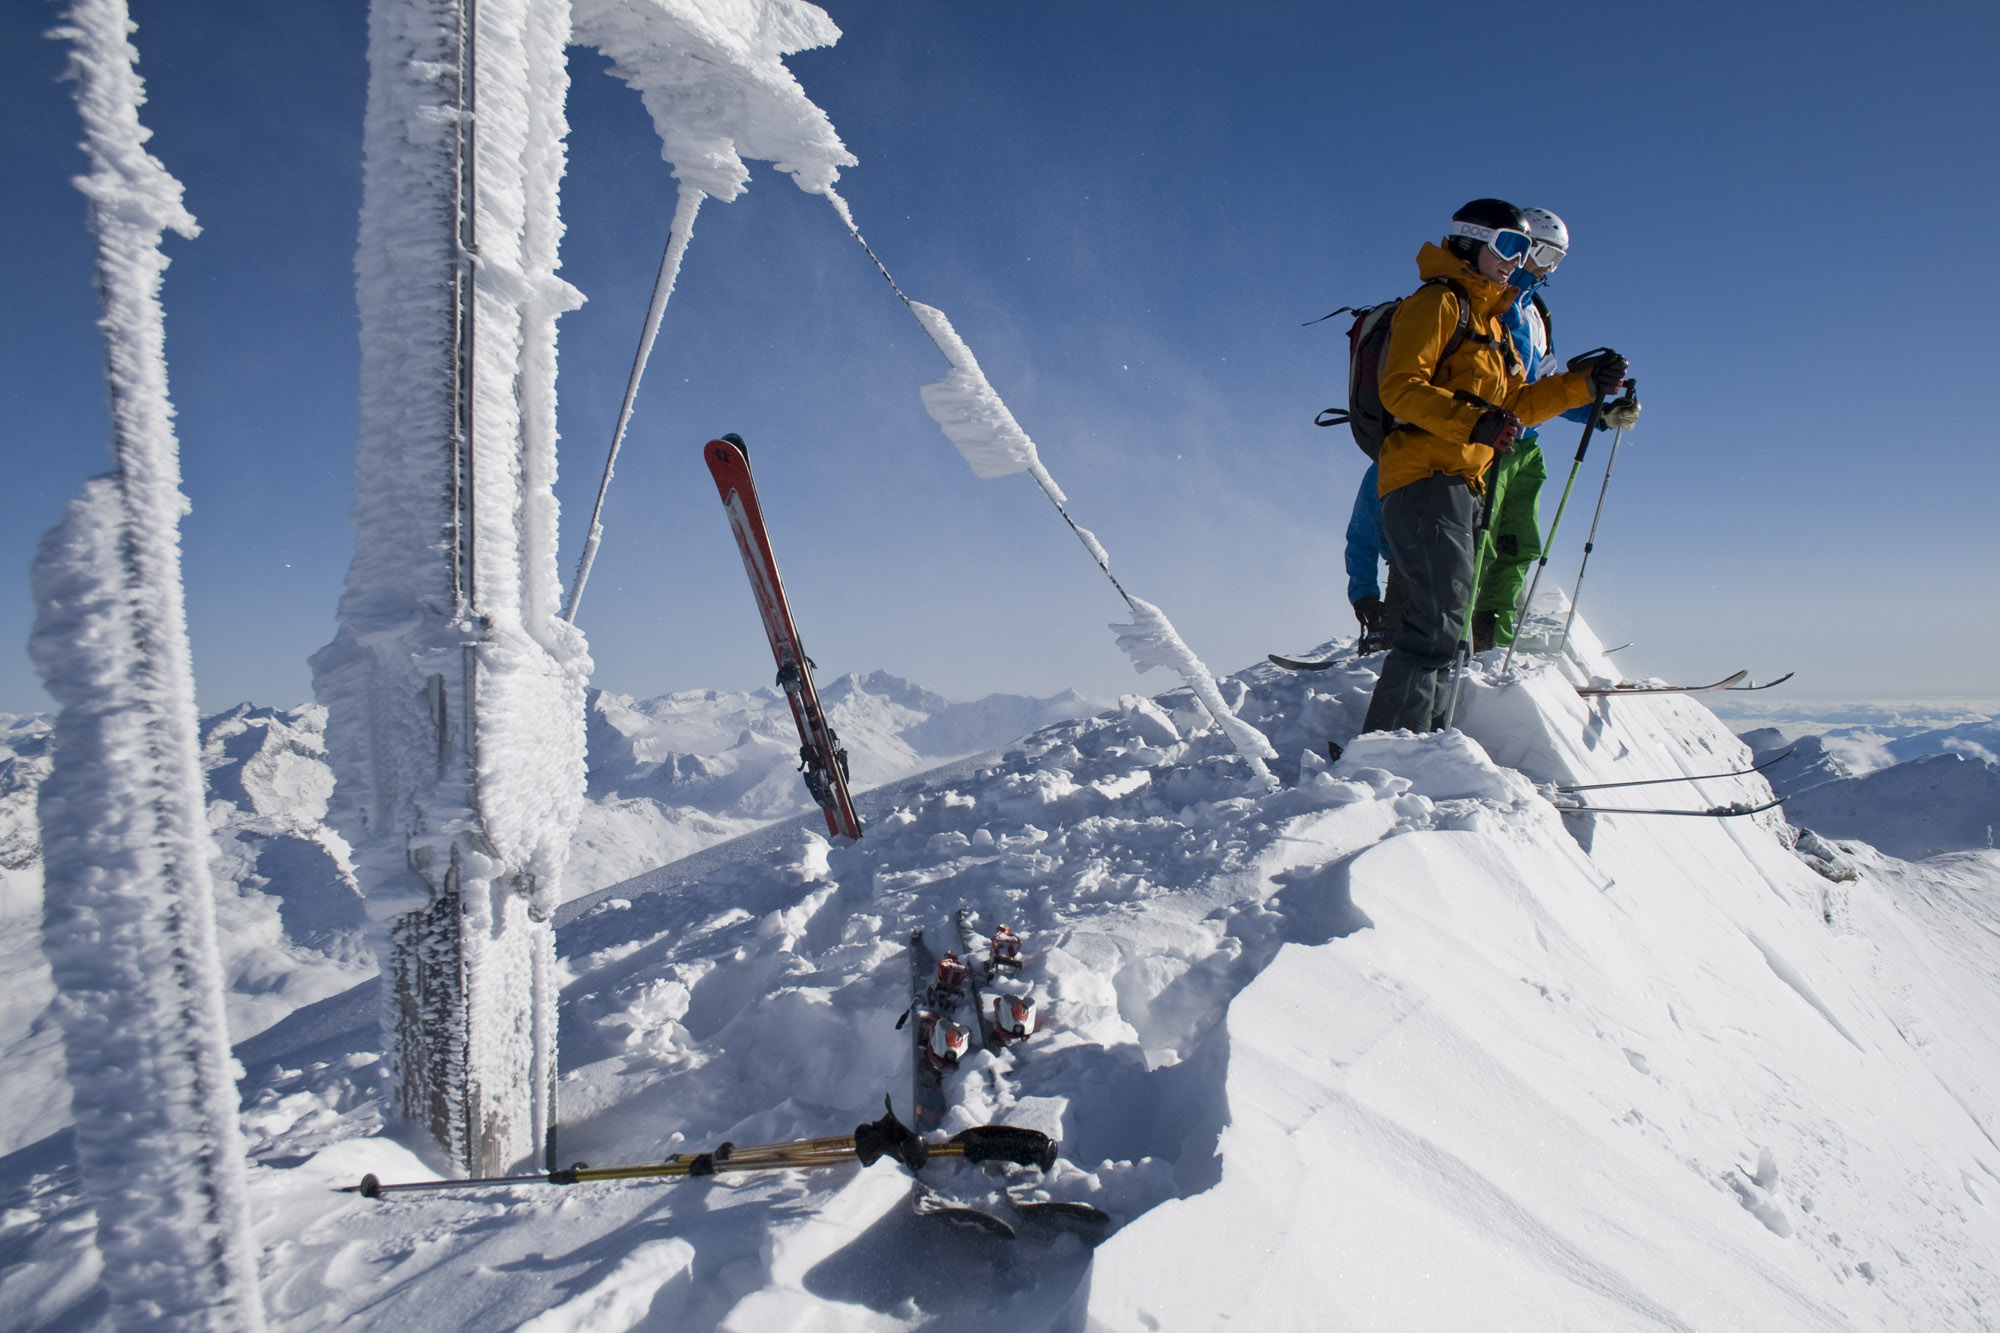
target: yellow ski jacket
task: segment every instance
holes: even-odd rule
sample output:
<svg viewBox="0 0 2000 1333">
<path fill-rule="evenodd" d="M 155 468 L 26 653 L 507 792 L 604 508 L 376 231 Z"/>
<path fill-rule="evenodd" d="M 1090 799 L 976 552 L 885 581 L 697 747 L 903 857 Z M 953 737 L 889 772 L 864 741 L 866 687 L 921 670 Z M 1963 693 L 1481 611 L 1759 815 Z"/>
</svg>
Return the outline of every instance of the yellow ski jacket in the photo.
<svg viewBox="0 0 2000 1333">
<path fill-rule="evenodd" d="M 1379 372 L 1378 388 L 1383 407 L 1403 424 L 1385 436 L 1378 462 L 1378 494 L 1382 495 L 1438 473 L 1463 476 L 1475 494 L 1483 489 L 1483 476 L 1495 454 L 1491 447 L 1471 442 L 1471 432 L 1483 413 L 1493 407 L 1505 408 L 1530 427 L 1593 401 L 1587 375 L 1567 371 L 1530 384 L 1502 317 L 1521 293 L 1510 285 L 1493 283 L 1442 246 L 1426 242 L 1416 258 L 1426 284 L 1397 306 Z M 1441 365 L 1440 358 L 1457 325 L 1460 291 L 1472 301 L 1467 337 Z M 1432 279 L 1449 279 L 1454 287 Z"/>
</svg>

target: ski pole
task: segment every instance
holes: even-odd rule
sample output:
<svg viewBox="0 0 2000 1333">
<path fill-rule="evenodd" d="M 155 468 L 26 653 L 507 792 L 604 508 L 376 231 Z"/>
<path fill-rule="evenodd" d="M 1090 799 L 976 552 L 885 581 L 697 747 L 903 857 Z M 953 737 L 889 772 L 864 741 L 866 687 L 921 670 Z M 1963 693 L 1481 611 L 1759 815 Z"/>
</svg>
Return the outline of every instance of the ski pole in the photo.
<svg viewBox="0 0 2000 1333">
<path fill-rule="evenodd" d="M 1516 632 L 1509 645 L 1501 667 L 1503 675 L 1509 669 L 1521 628 L 1541 575 L 1547 564 L 1554 539 L 1575 480 L 1602 411 L 1606 395 L 1600 394 L 1594 401 L 1554 516 L 1542 544 L 1542 550 L 1533 576 L 1516 610 L 1515 621 Z"/>
<path fill-rule="evenodd" d="M 1674 782 L 1716 780 L 1759 773 L 1792 756 L 1797 751 L 1795 746 L 1775 757 L 1747 768 L 1716 773 L 1662 778 L 1581 784 L 1559 785 L 1554 788 L 1559 793 L 1571 793 L 1592 790 L 1643 785 L 1656 785 Z"/>
<path fill-rule="evenodd" d="M 1566 649 L 1567 639 L 1575 617 L 1577 604 L 1589 558 L 1594 546 L 1594 542 L 1623 433 L 1622 428 L 1614 432 L 1614 441 L 1593 519 L 1584 549 L 1577 582 L 1561 636 L 1554 654 L 1560 658 Z M 1627 397 L 1636 395 L 1636 379 L 1628 382 Z"/>
<path fill-rule="evenodd" d="M 894 1157 L 914 1173 L 933 1157 L 961 1157 L 972 1162 L 1003 1161 L 1049 1169 L 1055 1159 L 1058 1144 L 1040 1131 L 1004 1125 L 974 1126 L 941 1143 L 929 1143 L 901 1123 L 890 1108 L 878 1121 L 858 1126 L 854 1134 L 740 1148 L 726 1143 L 707 1153 L 678 1155 L 661 1162 L 594 1168 L 582 1163 L 543 1173 L 478 1178 L 384 1183 L 370 1173 L 359 1184 L 338 1189 L 373 1199 L 387 1193 L 534 1184 L 568 1185 L 593 1181 L 645 1179 L 685 1179 L 740 1171 L 820 1168 L 856 1163 L 867 1166 L 884 1156 Z"/>
</svg>

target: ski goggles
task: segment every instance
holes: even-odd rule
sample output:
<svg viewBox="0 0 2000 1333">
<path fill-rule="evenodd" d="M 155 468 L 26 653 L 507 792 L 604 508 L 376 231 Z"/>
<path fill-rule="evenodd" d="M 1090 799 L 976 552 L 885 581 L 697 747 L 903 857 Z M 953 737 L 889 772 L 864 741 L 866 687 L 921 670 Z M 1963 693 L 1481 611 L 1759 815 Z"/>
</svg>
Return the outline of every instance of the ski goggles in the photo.
<svg viewBox="0 0 2000 1333">
<path fill-rule="evenodd" d="M 1533 241 L 1527 253 L 1527 258 L 1540 269 L 1548 271 L 1555 269 L 1566 255 L 1566 249 L 1551 242 Z"/>
<path fill-rule="evenodd" d="M 1453 221 L 1449 235 L 1465 237 L 1483 242 L 1503 258 L 1517 263 L 1528 255 L 1535 242 L 1526 232 L 1510 229 L 1497 229 L 1462 221 Z"/>
</svg>

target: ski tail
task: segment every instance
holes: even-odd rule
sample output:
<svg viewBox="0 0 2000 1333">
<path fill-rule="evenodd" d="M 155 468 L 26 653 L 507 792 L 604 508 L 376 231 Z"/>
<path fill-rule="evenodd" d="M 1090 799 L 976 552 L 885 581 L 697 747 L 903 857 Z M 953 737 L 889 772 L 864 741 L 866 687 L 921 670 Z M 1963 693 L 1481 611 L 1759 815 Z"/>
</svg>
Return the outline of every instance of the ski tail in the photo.
<svg viewBox="0 0 2000 1333">
<path fill-rule="evenodd" d="M 801 740 L 800 769 L 810 794 L 823 811 L 830 834 L 858 840 L 863 828 L 850 796 L 848 755 L 825 716 L 813 676 L 813 664 L 803 648 L 771 544 L 742 439 L 731 435 L 709 441 L 703 453 L 730 523 L 777 667 L 777 685 L 785 694 Z"/>
</svg>

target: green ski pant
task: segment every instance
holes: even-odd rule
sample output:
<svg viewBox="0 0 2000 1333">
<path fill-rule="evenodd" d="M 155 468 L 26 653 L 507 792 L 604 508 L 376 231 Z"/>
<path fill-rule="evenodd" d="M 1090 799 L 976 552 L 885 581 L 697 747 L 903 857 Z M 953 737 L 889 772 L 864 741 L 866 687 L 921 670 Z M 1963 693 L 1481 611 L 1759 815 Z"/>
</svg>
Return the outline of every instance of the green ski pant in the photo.
<svg viewBox="0 0 2000 1333">
<path fill-rule="evenodd" d="M 1489 544 L 1479 569 L 1476 612 L 1496 612 L 1498 617 L 1493 641 L 1504 647 L 1513 643 L 1517 608 L 1532 565 L 1542 553 L 1537 514 L 1540 491 L 1547 478 L 1546 462 L 1537 441 L 1519 443 L 1488 473 L 1493 505 Z"/>
</svg>

